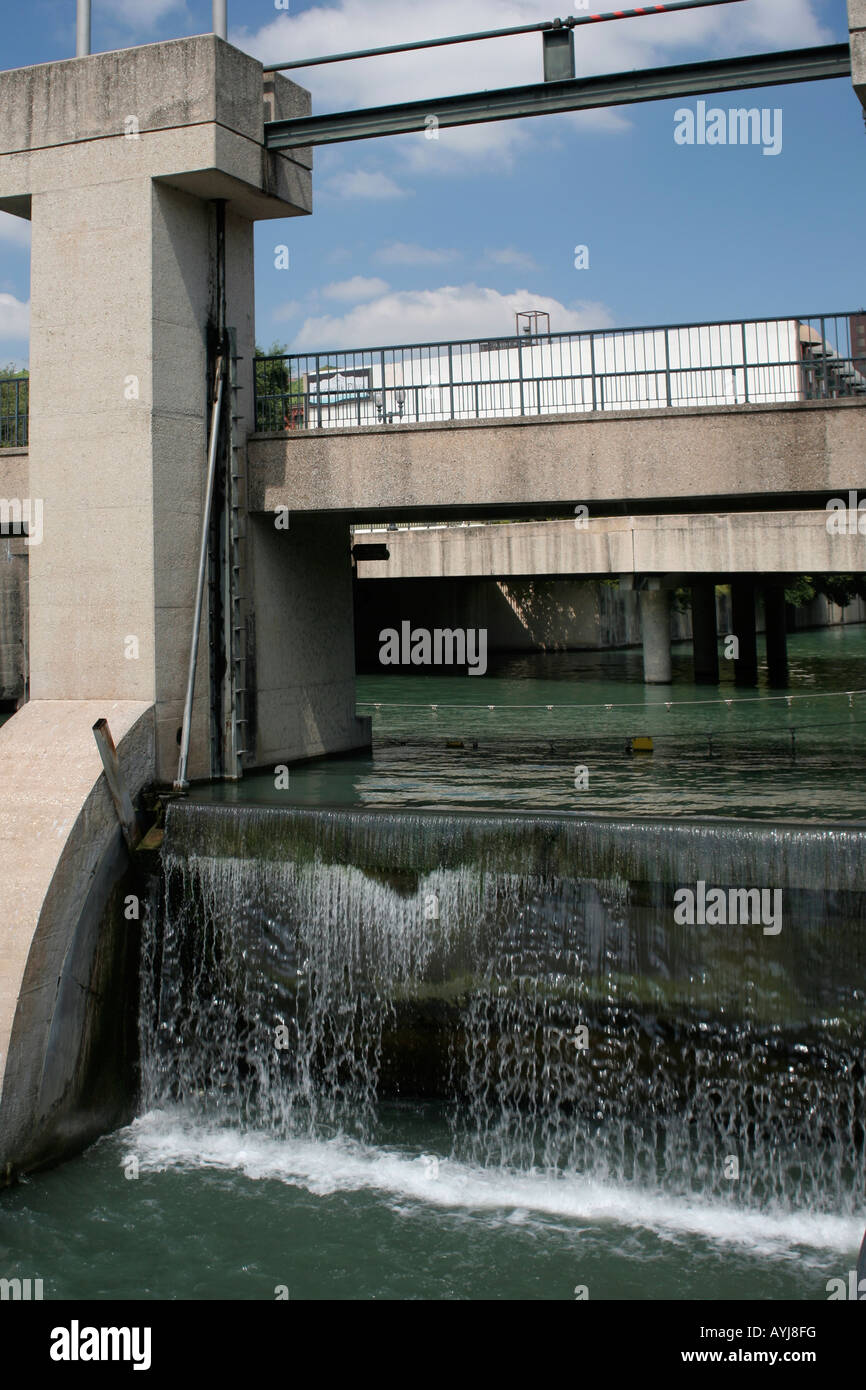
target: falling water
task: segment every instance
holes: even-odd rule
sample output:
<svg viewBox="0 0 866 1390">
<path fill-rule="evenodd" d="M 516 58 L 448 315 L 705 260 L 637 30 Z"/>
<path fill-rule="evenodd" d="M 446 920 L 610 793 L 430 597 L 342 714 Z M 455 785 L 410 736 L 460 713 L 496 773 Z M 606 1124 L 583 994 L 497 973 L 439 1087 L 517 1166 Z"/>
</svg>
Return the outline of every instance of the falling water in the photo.
<svg viewBox="0 0 866 1390">
<path fill-rule="evenodd" d="M 375 1136 L 377 1102 L 386 1097 L 443 1099 L 448 1102 L 454 1159 L 487 1167 L 569 1173 L 646 1191 L 725 1200 L 754 1208 L 855 1214 L 864 1201 L 864 1056 L 866 964 L 866 886 L 862 869 L 865 832 L 849 828 L 764 829 L 756 825 L 604 822 L 552 816 L 486 816 L 226 808 L 180 804 L 170 808 L 164 847 L 164 907 L 148 925 L 143 958 L 141 1032 L 144 1100 L 148 1110 L 175 1103 L 207 1121 L 281 1137 Z M 779 888 L 784 898 L 782 931 L 770 936 L 758 925 L 684 926 L 674 919 L 674 891 L 700 881 L 712 886 Z"/>
</svg>

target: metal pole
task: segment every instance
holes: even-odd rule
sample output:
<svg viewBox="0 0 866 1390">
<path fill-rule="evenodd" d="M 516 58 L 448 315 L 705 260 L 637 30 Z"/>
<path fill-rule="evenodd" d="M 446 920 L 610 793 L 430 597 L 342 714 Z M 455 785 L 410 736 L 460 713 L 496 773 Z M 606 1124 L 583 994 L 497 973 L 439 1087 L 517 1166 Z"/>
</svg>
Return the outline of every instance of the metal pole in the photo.
<svg viewBox="0 0 866 1390">
<path fill-rule="evenodd" d="M 207 572 L 208 540 L 214 492 L 219 434 L 219 426 L 224 384 L 224 357 L 222 348 L 215 364 L 216 390 L 212 412 L 206 496 L 202 522 L 202 533 L 187 688 L 184 710 L 179 761 L 177 778 L 174 784 L 174 791 L 184 791 L 188 785 L 186 778 L 189 752 L 192 712 L 205 585 Z"/>
<path fill-rule="evenodd" d="M 77 0 L 77 28 L 76 57 L 90 56 L 91 52 L 91 0 Z"/>
<path fill-rule="evenodd" d="M 224 40 L 227 40 L 227 0 L 213 0 L 213 33 Z"/>
<path fill-rule="evenodd" d="M 376 48 L 295 60 L 264 65 L 264 72 L 279 71 L 413 51 L 429 48 L 515 36 L 538 32 L 545 33 L 558 29 L 572 30 L 583 25 L 641 17 L 647 17 L 669 12 L 742 2 L 742 0 L 665 0 L 664 4 L 660 2 L 634 9 L 541 22 L 519 26 Z"/>
</svg>

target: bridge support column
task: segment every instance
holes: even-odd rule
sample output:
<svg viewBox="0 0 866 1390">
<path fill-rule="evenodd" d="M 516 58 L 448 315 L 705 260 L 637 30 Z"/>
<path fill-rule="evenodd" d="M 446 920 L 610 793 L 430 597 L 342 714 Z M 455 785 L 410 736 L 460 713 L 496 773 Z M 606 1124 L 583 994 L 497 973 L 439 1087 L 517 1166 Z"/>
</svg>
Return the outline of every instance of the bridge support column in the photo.
<svg viewBox="0 0 866 1390">
<path fill-rule="evenodd" d="M 670 684 L 672 677 L 670 620 L 671 595 L 669 590 L 657 588 L 641 590 L 640 595 L 640 608 L 643 649 L 644 678 L 645 684 Z"/>
<path fill-rule="evenodd" d="M 738 641 L 738 656 L 735 660 L 735 684 L 742 686 L 757 686 L 758 665 L 755 608 L 755 585 L 751 579 L 733 580 L 731 587 L 732 603 L 732 619 L 734 634 Z"/>
<path fill-rule="evenodd" d="M 258 767 L 274 766 L 297 760 L 364 747 L 371 744 L 371 718 L 355 716 L 355 666 L 351 556 L 348 524 L 337 516 L 291 516 L 288 529 L 277 529 L 275 516 L 250 516 L 249 542 L 253 572 L 256 664 L 254 738 L 248 746 Z"/>
<path fill-rule="evenodd" d="M 0 792 L 0 1180 L 18 1167 L 55 1160 L 123 1118 L 115 1089 L 117 1040 L 127 1000 L 125 966 L 133 963 L 128 921 L 108 940 L 105 928 L 119 921 L 115 896 L 128 861 L 91 729 L 97 718 L 108 718 L 133 797 L 154 780 L 174 777 L 192 630 L 199 544 L 203 529 L 210 377 L 207 365 L 225 294 L 227 325 L 235 330 L 238 401 L 231 402 L 238 443 L 230 480 L 238 514 L 243 511 L 243 442 L 253 426 L 253 222 L 311 211 L 310 151 L 280 157 L 264 149 L 265 118 L 309 113 L 309 94 L 212 35 L 207 35 L 0 73 L 0 209 L 32 221 L 29 500 L 39 507 L 40 539 L 28 549 L 32 699 L 3 727 L 0 753 L 9 772 Z M 204 777 L 211 771 L 206 626 L 202 629 L 190 773 Z"/>
<path fill-rule="evenodd" d="M 764 600 L 766 647 L 769 682 L 770 686 L 776 688 L 786 688 L 789 682 L 788 676 L 786 606 L 784 586 L 776 584 L 765 584 L 763 592 Z"/>
<path fill-rule="evenodd" d="M 719 666 L 715 584 L 706 581 L 692 583 L 693 662 L 695 683 L 717 685 L 719 681 Z"/>
<path fill-rule="evenodd" d="M 852 65 L 852 79 L 855 91 L 866 109 L 866 0 L 848 0 L 848 16 Z"/>
<path fill-rule="evenodd" d="M 216 203 L 224 209 L 227 324 L 236 330 L 240 399 L 232 404 L 239 441 L 251 430 L 254 343 L 253 226 L 255 220 L 304 214 L 311 210 L 310 156 L 276 157 L 264 150 L 264 121 L 276 109 L 306 111 L 308 95 L 284 79 L 265 79 L 260 63 L 209 35 L 0 73 L 0 209 L 32 219 L 31 293 L 30 492 L 44 507 L 44 539 L 29 550 L 31 699 L 146 701 L 156 705 L 158 778 L 171 781 L 175 773 L 191 637 L 206 473 L 209 394 L 208 350 L 220 318 L 217 294 L 220 235 Z M 212 771 L 206 623 L 200 651 L 190 773 L 198 778 Z"/>
</svg>

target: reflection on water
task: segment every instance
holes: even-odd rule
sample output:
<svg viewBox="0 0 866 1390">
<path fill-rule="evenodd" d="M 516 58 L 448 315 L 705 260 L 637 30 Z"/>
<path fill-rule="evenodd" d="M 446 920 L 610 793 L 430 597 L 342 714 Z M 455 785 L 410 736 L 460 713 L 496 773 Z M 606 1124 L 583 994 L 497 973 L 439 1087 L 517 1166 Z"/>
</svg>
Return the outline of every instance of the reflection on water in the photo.
<svg viewBox="0 0 866 1390">
<path fill-rule="evenodd" d="M 764 672 L 757 690 L 735 689 L 730 663 L 723 663 L 723 684 L 717 688 L 690 685 L 690 648 L 677 649 L 671 687 L 643 686 L 640 652 L 571 653 L 500 658 L 486 677 L 401 676 L 361 677 L 357 680 L 358 710 L 373 716 L 374 747 L 371 755 L 321 759 L 292 768 L 289 789 L 276 790 L 273 773 L 247 775 L 241 784 L 195 789 L 194 798 L 280 805 L 556 810 L 584 815 L 689 816 L 828 821 L 866 817 L 866 696 L 847 693 L 866 689 L 866 627 L 852 627 L 790 636 L 790 689 L 781 694 L 768 688 Z M 631 741 L 640 735 L 653 738 L 653 753 L 631 753 Z"/>
</svg>

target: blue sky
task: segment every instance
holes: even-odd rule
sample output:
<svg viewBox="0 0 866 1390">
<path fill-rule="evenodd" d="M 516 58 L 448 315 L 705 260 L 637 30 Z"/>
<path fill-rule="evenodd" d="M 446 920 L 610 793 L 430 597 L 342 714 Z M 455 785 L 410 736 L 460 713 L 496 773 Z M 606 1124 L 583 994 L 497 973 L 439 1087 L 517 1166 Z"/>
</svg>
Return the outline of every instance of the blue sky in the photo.
<svg viewBox="0 0 866 1390">
<path fill-rule="evenodd" d="M 316 153 L 314 216 L 257 225 L 257 334 L 259 342 L 328 349 L 508 333 L 516 308 L 547 308 L 553 330 L 843 311 L 866 305 L 863 247 L 866 236 L 866 127 L 850 83 L 839 81 L 721 96 L 711 107 L 752 106 L 782 111 L 782 152 L 768 157 L 758 145 L 678 145 L 674 112 L 695 100 L 440 131 L 438 141 L 417 135 L 324 148 Z M 288 14 L 272 0 L 229 0 L 230 40 L 263 60 L 299 57 L 551 19 L 558 7 L 539 0 L 291 0 Z M 839 41 L 847 36 L 845 0 L 747 0 L 715 9 L 608 24 L 576 31 L 578 73 L 606 72 Z M 320 112 L 540 80 L 541 40 L 535 35 L 298 72 Z M 112 49 L 209 30 L 211 0 L 94 0 L 94 50 Z M 74 51 L 75 0 L 33 0 L 25 7 L 4 0 L 2 65 L 12 67 L 67 57 Z M 29 241 L 27 224 L 0 214 L 0 361 L 26 362 Z M 289 245 L 290 269 L 276 270 L 274 249 Z M 589 247 L 589 269 L 575 269 L 575 246 Z"/>
</svg>

